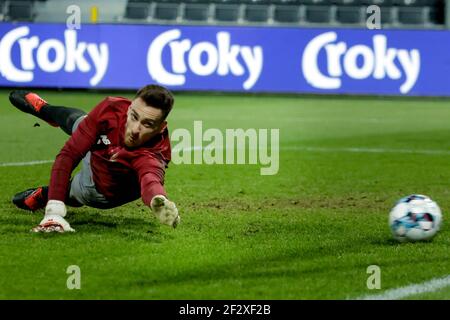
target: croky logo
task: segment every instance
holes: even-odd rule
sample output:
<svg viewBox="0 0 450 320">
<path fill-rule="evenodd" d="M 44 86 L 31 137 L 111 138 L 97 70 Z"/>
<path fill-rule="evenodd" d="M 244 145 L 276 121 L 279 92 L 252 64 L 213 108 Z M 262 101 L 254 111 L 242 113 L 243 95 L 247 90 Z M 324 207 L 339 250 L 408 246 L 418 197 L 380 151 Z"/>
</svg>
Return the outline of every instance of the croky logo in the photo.
<svg viewBox="0 0 450 320">
<path fill-rule="evenodd" d="M 308 43 L 304 51 L 302 59 L 302 68 L 303 74 L 306 80 L 311 86 L 321 89 L 337 89 L 341 88 L 344 76 L 357 80 L 362 80 L 372 77 L 378 80 L 386 79 L 397 80 L 404 79 L 403 83 L 400 85 L 399 90 L 402 94 L 406 94 L 414 87 L 419 75 L 421 62 L 419 49 L 400 49 L 388 46 L 388 38 L 383 34 L 374 35 L 372 39 L 372 46 L 358 44 L 350 47 L 346 42 L 342 41 L 337 42 L 337 32 L 327 32 L 317 36 Z M 326 67 L 321 69 L 319 66 L 319 55 L 325 57 Z"/>
<path fill-rule="evenodd" d="M 190 39 L 180 39 L 181 35 L 181 31 L 177 29 L 173 29 L 162 33 L 155 38 L 150 44 L 147 55 L 147 65 L 150 76 L 159 83 L 165 85 L 179 86 L 186 84 L 186 74 L 188 71 L 197 76 L 209 76 L 213 74 L 220 76 L 227 76 L 230 74 L 237 77 L 243 76 L 247 78 L 243 83 L 243 88 L 247 90 L 251 89 L 257 82 L 261 73 L 263 65 L 263 51 L 261 46 L 246 46 L 231 43 L 231 35 L 227 32 L 218 32 L 216 36 L 216 42 L 211 42 L 203 41 L 193 44 Z M 163 52 L 168 52 L 170 55 L 163 55 Z M 163 63 L 163 61 L 170 61 L 170 63 Z"/>
<path fill-rule="evenodd" d="M 0 40 L 0 54 L 1 60 L 0 67 L 0 71 L 3 77 L 10 81 L 24 83 L 33 81 L 34 77 L 34 71 L 37 69 L 46 73 L 54 73 L 63 70 L 68 73 L 77 72 L 89 73 L 93 68 L 94 72 L 89 82 L 91 86 L 96 86 L 103 78 L 106 72 L 108 66 L 109 52 L 108 45 L 104 43 L 97 44 L 78 41 L 76 30 L 65 30 L 64 35 L 64 42 L 54 38 L 49 38 L 43 41 L 37 36 L 30 36 L 30 29 L 27 25 L 10 30 Z M 19 59 L 13 59 L 18 54 Z"/>
</svg>

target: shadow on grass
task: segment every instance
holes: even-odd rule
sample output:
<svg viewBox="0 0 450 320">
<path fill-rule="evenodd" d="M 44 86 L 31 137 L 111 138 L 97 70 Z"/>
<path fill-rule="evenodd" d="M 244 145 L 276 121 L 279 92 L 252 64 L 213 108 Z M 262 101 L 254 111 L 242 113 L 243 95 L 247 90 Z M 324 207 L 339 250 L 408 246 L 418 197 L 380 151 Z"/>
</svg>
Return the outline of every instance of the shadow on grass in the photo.
<svg viewBox="0 0 450 320">
<path fill-rule="evenodd" d="M 161 234 L 159 223 L 155 220 L 145 216 L 139 217 L 125 217 L 122 212 L 91 211 L 91 209 L 81 208 L 79 209 L 71 209 L 65 218 L 76 231 L 64 234 L 54 233 L 39 233 L 34 235 L 45 239 L 50 238 L 72 236 L 76 235 L 85 237 L 103 235 L 108 238 L 115 238 L 120 237 L 129 240 L 134 240 L 159 243 L 167 239 L 168 235 Z M 38 224 L 44 214 L 43 210 L 34 212 L 18 209 L 9 204 L 7 209 L 0 217 L 0 234 L 15 234 L 19 233 L 24 234 L 24 229 L 27 234 L 31 228 Z"/>
<path fill-rule="evenodd" d="M 333 275 L 339 275 L 339 278 L 348 278 L 350 282 L 366 278 L 366 270 L 369 265 L 378 264 L 384 267 L 395 267 L 414 264 L 421 265 L 428 263 L 421 255 L 417 255 L 421 248 L 412 251 L 413 247 L 399 246 L 398 242 L 392 239 L 380 239 L 374 241 L 367 239 L 361 243 L 355 243 L 355 239 L 349 239 L 345 241 L 334 243 L 330 241 L 320 245 L 310 245 L 285 251 L 275 251 L 270 254 L 242 256 L 222 262 L 215 262 L 211 261 L 206 264 L 188 267 L 175 273 L 159 274 L 156 278 L 150 275 L 149 279 L 132 282 L 131 285 L 142 286 L 168 286 L 175 285 L 179 286 L 203 284 L 208 285 L 212 282 L 220 281 L 228 283 L 255 281 L 263 282 L 272 279 L 283 279 L 282 281 L 295 281 L 299 279 L 317 279 L 324 287 L 328 285 L 321 280 L 333 278 Z M 434 263 L 443 264 L 447 263 L 447 256 L 434 256 Z M 374 249 L 373 242 L 378 243 Z M 223 298 L 219 296 L 214 298 Z M 239 293 L 247 295 L 243 292 Z"/>
<path fill-rule="evenodd" d="M 121 215 L 116 215 L 111 213 L 101 214 L 97 212 L 83 213 L 73 213 L 69 217 L 70 221 L 72 227 L 84 235 L 106 234 L 110 237 L 123 237 L 129 240 L 140 240 L 148 242 L 155 242 L 159 243 L 165 240 L 166 235 L 162 234 L 159 229 L 159 223 L 148 218 L 132 217 L 125 217 Z"/>
<path fill-rule="evenodd" d="M 436 237 L 427 240 L 417 241 L 406 241 L 401 242 L 392 238 L 386 238 L 378 239 L 370 241 L 371 244 L 379 246 L 383 246 L 400 247 L 405 246 L 403 247 L 410 246 L 417 246 L 428 245 L 436 241 Z"/>
</svg>

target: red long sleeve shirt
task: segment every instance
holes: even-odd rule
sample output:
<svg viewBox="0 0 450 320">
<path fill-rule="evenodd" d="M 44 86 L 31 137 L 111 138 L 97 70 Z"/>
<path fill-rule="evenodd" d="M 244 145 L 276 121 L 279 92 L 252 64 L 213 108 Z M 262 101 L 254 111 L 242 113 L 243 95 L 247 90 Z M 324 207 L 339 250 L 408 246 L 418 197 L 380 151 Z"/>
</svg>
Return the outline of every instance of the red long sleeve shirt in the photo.
<svg viewBox="0 0 450 320">
<path fill-rule="evenodd" d="M 67 197 L 69 183 L 72 172 L 87 153 L 91 150 L 91 166 L 96 189 L 114 204 L 119 205 L 135 200 L 141 196 L 144 203 L 149 206 L 154 195 L 166 195 L 164 188 L 164 174 L 171 157 L 171 147 L 167 129 L 138 148 L 132 149 L 127 148 L 124 143 L 125 127 L 127 116 L 127 111 L 131 101 L 127 99 L 118 97 L 107 97 L 93 109 L 80 124 L 57 156 L 52 169 L 49 190 L 49 199 L 65 201 Z"/>
</svg>

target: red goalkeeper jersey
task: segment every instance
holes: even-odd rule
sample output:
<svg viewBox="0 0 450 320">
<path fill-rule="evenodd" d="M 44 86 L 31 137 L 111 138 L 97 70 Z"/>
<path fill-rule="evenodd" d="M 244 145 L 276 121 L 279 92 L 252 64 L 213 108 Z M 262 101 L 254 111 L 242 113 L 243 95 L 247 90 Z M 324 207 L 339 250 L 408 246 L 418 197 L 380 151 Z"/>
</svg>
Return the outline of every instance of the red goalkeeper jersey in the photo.
<svg viewBox="0 0 450 320">
<path fill-rule="evenodd" d="M 168 130 L 166 130 L 138 148 L 132 149 L 127 148 L 124 143 L 125 128 L 127 117 L 127 111 L 131 101 L 127 99 L 118 97 L 107 97 L 93 109 L 80 124 L 57 156 L 52 170 L 49 188 L 49 199 L 63 201 L 67 199 L 68 188 L 72 172 L 87 153 L 91 151 L 91 165 L 94 181 L 97 191 L 104 195 L 109 201 L 118 205 L 137 199 L 141 196 L 144 203 L 149 205 L 153 196 L 158 194 L 166 195 L 164 188 L 164 174 L 171 157 L 171 149 Z"/>
</svg>

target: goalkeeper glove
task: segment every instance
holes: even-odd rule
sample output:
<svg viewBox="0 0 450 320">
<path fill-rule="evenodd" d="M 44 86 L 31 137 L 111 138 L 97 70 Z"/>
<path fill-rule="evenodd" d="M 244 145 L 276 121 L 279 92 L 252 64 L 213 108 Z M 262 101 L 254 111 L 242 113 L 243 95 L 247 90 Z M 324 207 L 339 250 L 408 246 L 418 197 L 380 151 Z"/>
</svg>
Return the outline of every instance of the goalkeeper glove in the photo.
<svg viewBox="0 0 450 320">
<path fill-rule="evenodd" d="M 41 223 L 30 231 L 35 232 L 69 232 L 74 232 L 75 230 L 71 228 L 70 224 L 64 219 L 67 211 L 64 202 L 57 200 L 49 200 L 46 206 L 45 211 L 45 215 Z"/>
<path fill-rule="evenodd" d="M 180 221 L 180 217 L 177 209 L 175 203 L 169 200 L 163 195 L 155 195 L 152 200 L 150 206 L 154 214 L 159 220 L 162 223 L 176 228 Z"/>
</svg>

